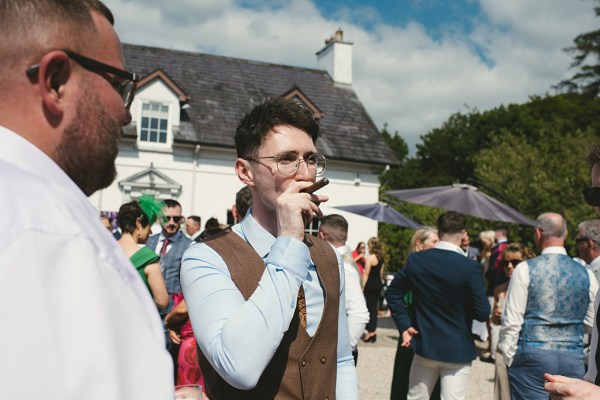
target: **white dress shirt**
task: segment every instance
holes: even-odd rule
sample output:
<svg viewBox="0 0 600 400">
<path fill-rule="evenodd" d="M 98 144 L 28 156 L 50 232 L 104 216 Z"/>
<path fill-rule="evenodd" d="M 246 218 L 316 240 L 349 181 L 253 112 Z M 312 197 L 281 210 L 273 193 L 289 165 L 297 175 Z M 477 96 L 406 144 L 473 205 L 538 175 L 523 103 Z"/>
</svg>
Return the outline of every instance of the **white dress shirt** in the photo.
<svg viewBox="0 0 600 400">
<path fill-rule="evenodd" d="M 236 388 L 244 390 L 253 389 L 278 348 L 295 312 L 299 287 L 303 285 L 305 293 L 307 321 L 306 331 L 312 338 L 323 315 L 324 299 L 323 292 L 307 246 L 303 242 L 291 237 L 275 237 L 267 231 L 248 213 L 242 222 L 233 226 L 232 230 L 249 243 L 265 263 L 265 271 L 256 290 L 247 302 L 232 280 L 228 268 L 219 254 L 204 243 L 193 244 L 184 254 L 181 270 L 181 283 L 191 322 L 198 344 L 211 364 L 223 379 Z M 357 377 L 351 350 L 344 298 L 344 272 L 342 262 L 338 254 L 340 274 L 340 285 L 338 319 L 337 370 L 336 397 L 341 400 L 358 398 Z"/>
<path fill-rule="evenodd" d="M 336 249 L 342 257 L 344 265 L 345 279 L 345 291 L 346 313 L 348 318 L 348 322 L 350 338 L 350 343 L 354 352 L 358 342 L 364 333 L 364 329 L 370 318 L 365 299 L 361 286 L 359 272 L 356 266 L 346 262 L 345 257 L 347 254 L 352 259 L 350 247 L 342 246 Z"/>
<path fill-rule="evenodd" d="M 498 344 L 498 348 L 502 353 L 505 359 L 506 365 L 510 367 L 517 350 L 519 336 L 524 319 L 524 315 L 527 307 L 528 289 L 530 281 L 529 276 L 529 267 L 527 261 L 523 261 L 516 266 L 511 277 L 506 297 L 506 301 L 502 315 L 502 325 L 500 333 L 500 340 Z M 584 322 L 587 327 L 592 328 L 594 320 L 594 301 L 598 287 L 598 283 L 592 272 L 586 268 L 590 280 L 589 293 L 590 301 Z M 567 254 L 564 247 L 553 246 L 543 249 L 541 254 Z"/>
<path fill-rule="evenodd" d="M 600 278 L 600 256 L 598 256 L 589 263 L 589 267 L 590 269 L 593 273 L 596 278 L 597 282 Z"/>
<path fill-rule="evenodd" d="M 164 335 L 156 307 L 144 283 L 113 237 L 100 222 L 99 213 L 71 179 L 48 157 L 32 144 L 13 132 L 0 126 L 0 204 L 2 227 L 0 234 L 0 291 L 1 315 L 4 326 L 0 331 L 0 399 L 30 398 L 72 400 L 83 398 L 93 400 L 163 400 L 173 397 L 173 365 L 165 347 Z"/>
</svg>

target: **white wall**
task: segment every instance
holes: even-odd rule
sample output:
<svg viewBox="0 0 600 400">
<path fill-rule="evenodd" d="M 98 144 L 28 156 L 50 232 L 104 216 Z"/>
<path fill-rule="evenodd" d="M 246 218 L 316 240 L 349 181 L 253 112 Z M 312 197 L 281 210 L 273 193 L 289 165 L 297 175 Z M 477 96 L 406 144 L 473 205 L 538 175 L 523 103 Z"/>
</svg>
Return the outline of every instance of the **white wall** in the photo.
<svg viewBox="0 0 600 400">
<path fill-rule="evenodd" d="M 172 153 L 139 150 L 130 142 L 123 142 L 116 163 L 118 176 L 114 183 L 108 188 L 98 192 L 90 198 L 95 207 L 102 211 L 118 211 L 121 204 L 131 200 L 119 187 L 117 183 L 150 167 L 150 162 L 157 169 L 183 186 L 178 200 L 182 205 L 184 215 L 199 215 L 202 219 L 202 224 L 211 217 L 217 218 L 220 222 L 225 223 L 227 214 L 235 200 L 235 193 L 244 186 L 235 175 L 234 168 L 235 154 L 233 149 L 227 150 L 200 147 L 196 155 L 194 147 L 175 147 Z M 325 176 L 330 179 L 330 184 L 319 192 L 330 196 L 329 201 L 320 205 L 324 215 L 333 214 L 342 214 L 349 221 L 349 235 L 347 243 L 353 249 L 360 240 L 366 242 L 369 237 L 377 235 L 377 221 L 332 208 L 337 205 L 345 205 L 374 203 L 378 201 L 379 182 L 368 166 L 330 161 L 327 165 Z M 358 173 L 360 177 L 360 182 L 355 182 Z"/>
</svg>

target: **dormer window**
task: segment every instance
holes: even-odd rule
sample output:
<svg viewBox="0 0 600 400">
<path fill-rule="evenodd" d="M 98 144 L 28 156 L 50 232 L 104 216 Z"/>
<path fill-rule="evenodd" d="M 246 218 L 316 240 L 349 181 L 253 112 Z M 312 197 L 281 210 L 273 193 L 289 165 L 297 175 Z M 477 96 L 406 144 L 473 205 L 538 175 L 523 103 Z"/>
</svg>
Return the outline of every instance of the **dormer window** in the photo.
<svg viewBox="0 0 600 400">
<path fill-rule="evenodd" d="M 146 102 L 142 104 L 140 130 L 139 137 L 141 142 L 157 143 L 166 144 L 167 142 L 168 121 L 169 113 L 169 107 L 160 103 L 152 102 Z"/>
</svg>

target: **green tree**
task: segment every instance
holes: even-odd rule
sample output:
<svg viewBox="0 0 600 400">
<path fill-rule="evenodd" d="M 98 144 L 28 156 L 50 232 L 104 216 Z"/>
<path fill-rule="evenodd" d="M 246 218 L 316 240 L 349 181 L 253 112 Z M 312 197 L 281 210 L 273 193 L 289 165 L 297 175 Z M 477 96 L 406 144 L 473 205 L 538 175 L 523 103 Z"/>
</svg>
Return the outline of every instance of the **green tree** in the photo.
<svg viewBox="0 0 600 400">
<path fill-rule="evenodd" d="M 577 224 L 585 219 L 594 218 L 594 210 L 583 201 L 581 190 L 589 185 L 589 170 L 585 158 L 590 145 L 598 140 L 598 136 L 590 129 L 583 131 L 578 130 L 566 135 L 556 129 L 537 132 L 535 141 L 528 140 L 505 130 L 492 139 L 493 147 L 483 150 L 475 157 L 476 167 L 475 174 L 495 188 L 500 188 L 505 195 L 510 198 L 519 210 L 534 218 L 541 213 L 550 211 L 560 213 L 567 219 L 571 235 L 568 243 L 572 245 Z M 515 232 L 521 241 L 528 242 L 531 237 L 531 228 L 521 227 Z"/>
<path fill-rule="evenodd" d="M 578 92 L 591 97 L 596 97 L 600 92 L 600 28 L 589 32 L 578 35 L 574 40 L 575 45 L 565 49 L 565 51 L 574 54 L 571 68 L 576 68 L 577 72 L 569 79 L 561 81 L 556 87 L 570 92 Z M 600 16 L 600 7 L 594 7 L 594 12 L 596 17 Z"/>
<path fill-rule="evenodd" d="M 568 220 L 572 236 L 577 223 L 584 219 L 594 217 L 593 210 L 582 201 L 581 190 L 589 184 L 589 170 L 584 159 L 590 144 L 600 142 L 600 99 L 574 94 L 562 94 L 554 96 L 532 96 L 526 104 L 502 106 L 483 112 L 475 110 L 452 115 L 447 121 L 424 136 L 415 156 L 401 158 L 401 165 L 381 173 L 381 198 L 409 217 L 433 226 L 443 210 L 390 200 L 385 194 L 386 190 L 443 185 L 466 181 L 470 176 L 483 182 L 511 200 L 518 210 L 533 218 L 542 212 L 553 211 L 564 214 Z M 413 230 L 380 223 L 380 236 L 389 255 L 388 269 L 397 270 L 402 266 Z M 478 243 L 478 232 L 505 224 L 469 217 L 468 226 L 473 242 Z M 531 244 L 531 228 L 522 225 L 509 224 L 510 238 Z M 498 196 L 481 187 L 482 191 L 494 197 Z"/>
</svg>

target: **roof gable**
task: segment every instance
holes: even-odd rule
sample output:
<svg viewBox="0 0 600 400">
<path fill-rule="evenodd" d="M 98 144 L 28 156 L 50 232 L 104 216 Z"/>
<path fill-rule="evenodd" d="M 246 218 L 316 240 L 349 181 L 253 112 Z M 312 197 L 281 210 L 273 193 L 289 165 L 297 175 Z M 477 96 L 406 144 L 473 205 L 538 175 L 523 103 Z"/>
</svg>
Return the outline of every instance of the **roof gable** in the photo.
<svg viewBox="0 0 600 400">
<path fill-rule="evenodd" d="M 152 163 L 151 163 L 150 167 L 131 176 L 119 181 L 118 185 L 124 192 L 129 193 L 134 192 L 158 195 L 163 194 L 167 194 L 167 198 L 174 196 L 178 196 L 183 186 L 174 180 L 154 167 Z M 157 196 L 161 198 L 165 196 Z"/>
<path fill-rule="evenodd" d="M 141 90 L 146 86 L 152 84 L 155 80 L 159 79 L 163 81 L 169 89 L 170 89 L 175 93 L 179 100 L 181 104 L 188 103 L 189 99 L 185 92 L 180 88 L 171 80 L 167 74 L 160 69 L 156 69 L 156 70 L 147 75 L 140 80 L 136 86 L 136 90 Z"/>
<path fill-rule="evenodd" d="M 290 100 L 294 99 L 299 101 L 303 104 L 309 109 L 310 109 L 316 119 L 318 120 L 322 118 L 323 114 L 313 102 L 301 91 L 299 87 L 294 86 L 287 92 L 280 96 L 286 99 Z"/>
<path fill-rule="evenodd" d="M 335 85 L 326 71 L 244 60 L 227 57 L 141 46 L 124 44 L 123 51 L 128 68 L 145 77 L 159 70 L 168 76 L 176 86 L 183 89 L 187 95 L 189 107 L 185 109 L 189 122 L 183 123 L 174 135 L 174 143 L 186 143 L 231 148 L 235 148 L 234 135 L 239 121 L 255 106 L 270 98 L 285 96 L 296 97 L 319 116 L 320 130 L 316 148 L 330 159 L 334 159 L 368 164 L 397 165 L 398 161 L 373 122 L 350 85 Z"/>
</svg>

